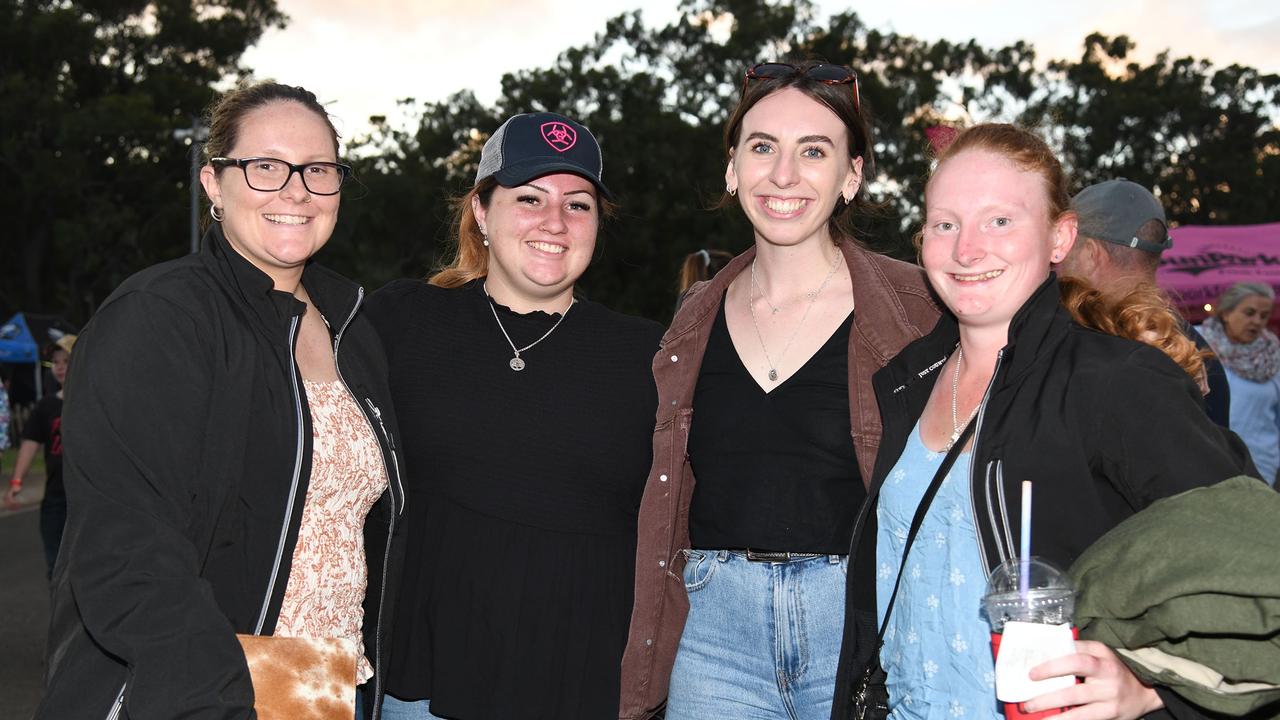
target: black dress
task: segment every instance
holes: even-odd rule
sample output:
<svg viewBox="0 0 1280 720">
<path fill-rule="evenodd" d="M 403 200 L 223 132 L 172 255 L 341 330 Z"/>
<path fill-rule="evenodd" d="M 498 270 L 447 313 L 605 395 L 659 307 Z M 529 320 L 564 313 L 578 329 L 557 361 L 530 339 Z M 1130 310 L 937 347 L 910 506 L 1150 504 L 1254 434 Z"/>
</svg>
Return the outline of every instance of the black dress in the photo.
<svg viewBox="0 0 1280 720">
<path fill-rule="evenodd" d="M 650 461 L 657 396 L 650 368 L 663 329 L 656 323 L 615 313 L 593 302 L 577 301 L 556 330 L 521 356 L 528 365 L 518 373 L 508 365 L 513 355 L 493 312 L 520 348 L 542 336 L 560 317 L 539 312 L 522 315 L 490 303 L 479 281 L 457 289 L 436 288 L 420 281 L 396 281 L 371 296 L 365 308 L 384 338 L 406 458 L 408 544 L 403 585 L 397 611 L 387 692 L 403 700 L 430 698 L 432 714 L 464 720 L 520 718 L 612 718 L 617 713 L 620 659 L 626 642 L 634 579 L 635 520 Z"/>
</svg>

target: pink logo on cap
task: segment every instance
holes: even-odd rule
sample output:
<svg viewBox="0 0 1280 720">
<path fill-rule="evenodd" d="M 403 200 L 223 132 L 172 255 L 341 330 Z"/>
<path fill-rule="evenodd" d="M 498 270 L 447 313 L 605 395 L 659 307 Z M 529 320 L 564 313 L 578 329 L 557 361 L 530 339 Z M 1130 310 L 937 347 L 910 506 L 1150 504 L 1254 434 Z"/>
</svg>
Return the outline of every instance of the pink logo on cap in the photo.
<svg viewBox="0 0 1280 720">
<path fill-rule="evenodd" d="M 541 125 L 542 138 L 555 150 L 562 153 L 567 151 L 575 145 L 577 140 L 577 133 L 573 128 L 563 122 L 555 121 L 549 121 Z"/>
</svg>

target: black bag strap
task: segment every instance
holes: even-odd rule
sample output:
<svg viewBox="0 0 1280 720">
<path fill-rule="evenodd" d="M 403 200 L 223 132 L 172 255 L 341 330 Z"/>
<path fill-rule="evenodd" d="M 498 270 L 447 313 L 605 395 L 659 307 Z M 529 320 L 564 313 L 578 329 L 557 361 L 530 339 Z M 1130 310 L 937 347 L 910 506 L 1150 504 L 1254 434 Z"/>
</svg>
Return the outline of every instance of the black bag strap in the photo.
<svg viewBox="0 0 1280 720">
<path fill-rule="evenodd" d="M 886 610 L 877 635 L 871 658 L 872 663 L 878 663 L 878 656 L 894 606 L 911 547 L 926 516 L 931 504 L 947 474 L 955 462 L 974 430 L 976 421 L 971 421 L 952 444 L 921 499 L 915 513 L 904 545 L 903 556 L 891 596 L 886 606 Z M 879 496 L 879 486 L 876 487 L 869 503 L 869 512 L 873 510 Z"/>
</svg>

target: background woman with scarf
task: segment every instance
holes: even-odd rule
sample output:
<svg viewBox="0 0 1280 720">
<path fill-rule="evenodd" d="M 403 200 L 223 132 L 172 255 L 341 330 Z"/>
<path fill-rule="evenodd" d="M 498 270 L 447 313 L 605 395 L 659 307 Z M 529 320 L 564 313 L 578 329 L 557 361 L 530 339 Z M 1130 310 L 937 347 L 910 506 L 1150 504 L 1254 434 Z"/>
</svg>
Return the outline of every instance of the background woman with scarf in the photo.
<svg viewBox="0 0 1280 720">
<path fill-rule="evenodd" d="M 1226 368 L 1232 399 L 1230 417 L 1231 427 L 1244 440 L 1263 479 L 1274 487 L 1280 467 L 1280 339 L 1266 328 L 1275 300 L 1274 290 L 1264 283 L 1240 282 L 1228 289 L 1219 299 L 1215 315 L 1205 320 L 1199 329 Z"/>
</svg>

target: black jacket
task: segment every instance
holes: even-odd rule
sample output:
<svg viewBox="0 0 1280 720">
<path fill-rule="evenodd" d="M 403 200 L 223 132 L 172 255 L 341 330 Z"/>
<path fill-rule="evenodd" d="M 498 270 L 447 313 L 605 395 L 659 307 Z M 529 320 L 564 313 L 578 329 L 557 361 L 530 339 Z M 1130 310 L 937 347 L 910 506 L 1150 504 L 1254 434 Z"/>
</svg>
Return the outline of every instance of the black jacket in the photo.
<svg viewBox="0 0 1280 720">
<path fill-rule="evenodd" d="M 1230 428 L 1230 388 L 1225 369 L 1216 355 L 1212 355 L 1204 359 L 1204 363 L 1208 393 L 1205 397 L 1206 411 L 1211 420 L 1223 427 Z M 1183 322 L 1182 332 L 1194 342 L 1198 350 L 1212 352 L 1212 348 L 1199 332 L 1191 324 Z"/>
<path fill-rule="evenodd" d="M 1187 374 L 1160 351 L 1141 343 L 1085 329 L 1074 323 L 1060 303 L 1057 279 L 1052 275 L 1015 315 L 978 415 L 969 465 L 972 510 L 987 573 L 1017 553 L 1021 480 L 1033 480 L 1036 512 L 1031 537 L 1032 551 L 1065 569 L 1104 532 L 1157 499 L 1242 474 L 1257 475 L 1244 444 L 1235 435 L 1211 422 L 1205 413 L 1202 394 Z M 954 318 L 947 314 L 929 335 L 914 342 L 872 378 L 885 428 L 872 479 L 873 487 L 881 484 L 897 462 L 937 380 L 937 373 L 960 339 Z M 876 632 L 875 561 L 876 515 L 864 506 L 855 535 L 847 587 L 846 624 L 832 718 L 850 718 L 850 693 L 869 656 Z M 1179 705 L 1177 698 L 1161 692 L 1171 709 Z M 955 467 L 966 471 L 963 457 Z"/>
<path fill-rule="evenodd" d="M 79 339 L 71 370 L 63 422 L 69 520 L 55 576 L 45 695 L 35 717 L 40 719 L 99 718 L 240 720 L 254 717 L 252 689 L 236 633 L 272 634 L 287 583 L 310 473 L 312 425 L 293 352 L 304 304 L 273 287 L 271 279 L 232 249 L 216 225 L 206 236 L 203 252 L 147 269 L 126 280 L 104 303 Z M 386 663 L 385 643 L 403 536 L 396 524 L 404 504 L 385 358 L 372 326 L 358 313 L 364 290 L 313 262 L 304 271 L 302 284 L 335 333 L 333 343 L 339 375 L 363 410 L 381 444 L 390 486 L 365 519 L 369 574 L 365 608 L 365 654 L 375 665 L 374 697 L 380 695 Z"/>
</svg>

